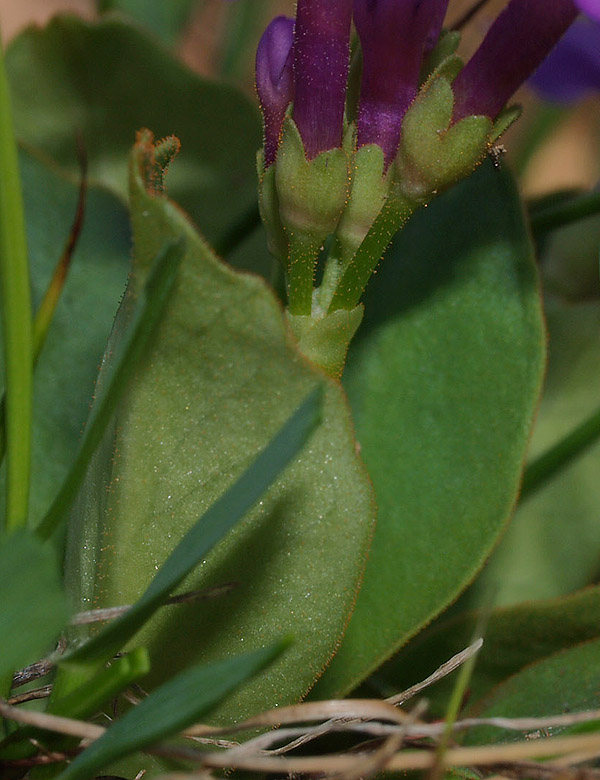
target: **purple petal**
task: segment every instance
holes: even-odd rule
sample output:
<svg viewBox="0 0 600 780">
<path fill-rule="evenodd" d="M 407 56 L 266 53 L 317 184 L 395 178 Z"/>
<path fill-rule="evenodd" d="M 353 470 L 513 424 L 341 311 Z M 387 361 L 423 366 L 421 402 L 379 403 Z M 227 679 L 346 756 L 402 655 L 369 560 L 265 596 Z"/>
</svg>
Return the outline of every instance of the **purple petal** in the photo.
<svg viewBox="0 0 600 780">
<path fill-rule="evenodd" d="M 546 99 L 561 102 L 566 102 L 578 99 L 586 93 L 593 91 L 600 92 L 600 24 L 582 18 L 577 20 L 531 78 L 529 84 Z"/>
<path fill-rule="evenodd" d="M 426 53 L 432 50 L 436 45 L 439 39 L 443 26 L 447 11 L 449 0 L 439 0 L 438 4 L 433 17 L 427 37 L 425 45 L 425 51 Z"/>
<path fill-rule="evenodd" d="M 417 93 L 421 66 L 426 42 L 443 22 L 442 7 L 445 13 L 446 0 L 354 0 L 354 20 L 361 42 L 363 57 L 363 68 L 358 119 L 358 145 L 376 143 L 381 146 L 387 163 L 394 157 L 398 146 L 402 119 Z"/>
<path fill-rule="evenodd" d="M 349 61 L 349 52 L 352 0 L 298 0 L 294 46 L 294 66 L 295 84 L 294 117 L 304 144 L 308 159 L 312 159 L 321 152 L 341 146 Z"/>
<path fill-rule="evenodd" d="M 473 114 L 481 114 L 495 118 L 518 88 L 543 61 L 577 16 L 578 9 L 571 0 L 510 0 L 508 5 L 495 21 L 479 48 L 454 82 L 455 105 L 454 121 Z"/>
<path fill-rule="evenodd" d="M 577 4 L 581 10 L 593 19 L 600 22 L 600 0 L 576 0 Z"/>
<path fill-rule="evenodd" d="M 256 57 L 256 86 L 263 116 L 265 141 L 264 140 L 265 162 L 267 168 L 275 159 L 282 125 L 286 110 L 293 99 L 293 79 L 292 56 L 294 20 L 284 16 L 278 16 L 268 25 L 258 45 Z"/>
</svg>

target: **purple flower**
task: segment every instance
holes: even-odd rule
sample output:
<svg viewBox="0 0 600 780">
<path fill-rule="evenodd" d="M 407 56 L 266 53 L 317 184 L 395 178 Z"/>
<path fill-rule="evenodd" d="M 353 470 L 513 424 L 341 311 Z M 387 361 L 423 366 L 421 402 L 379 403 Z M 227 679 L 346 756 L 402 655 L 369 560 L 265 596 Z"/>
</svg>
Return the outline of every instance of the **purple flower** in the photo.
<svg viewBox="0 0 600 780">
<path fill-rule="evenodd" d="M 454 122 L 469 115 L 480 114 L 495 118 L 516 90 L 540 64 L 576 18 L 578 9 L 572 0 L 510 0 L 508 5 L 495 21 L 478 50 L 457 77 L 453 85 L 455 97 Z"/>
<path fill-rule="evenodd" d="M 308 160 L 312 159 L 322 152 L 341 146 L 346 92 L 349 64 L 349 49 L 352 7 L 352 0 L 298 0 L 294 40 L 294 61 L 295 95 L 293 116 L 303 141 Z"/>
<path fill-rule="evenodd" d="M 390 163 L 398 148 L 402 119 L 417 94 L 421 67 L 425 50 L 433 48 L 439 36 L 449 0 L 354 0 L 354 22 L 360 38 L 363 55 L 363 68 L 358 117 L 358 146 L 376 143 L 383 148 L 386 164 Z"/>
<path fill-rule="evenodd" d="M 286 110 L 293 99 L 294 86 L 292 64 L 292 52 L 294 28 L 294 20 L 284 16 L 278 16 L 268 25 L 258 45 L 256 57 L 256 85 L 264 122 L 264 145 L 265 163 L 267 167 L 274 162 Z"/>
<path fill-rule="evenodd" d="M 560 42 L 531 78 L 529 83 L 544 99 L 560 102 L 573 101 L 592 91 L 600 91 L 600 24 L 583 18 L 577 20 Z"/>
<path fill-rule="evenodd" d="M 591 18 L 597 20 L 595 21 L 600 21 L 600 0 L 576 0 L 578 7 Z"/>
</svg>

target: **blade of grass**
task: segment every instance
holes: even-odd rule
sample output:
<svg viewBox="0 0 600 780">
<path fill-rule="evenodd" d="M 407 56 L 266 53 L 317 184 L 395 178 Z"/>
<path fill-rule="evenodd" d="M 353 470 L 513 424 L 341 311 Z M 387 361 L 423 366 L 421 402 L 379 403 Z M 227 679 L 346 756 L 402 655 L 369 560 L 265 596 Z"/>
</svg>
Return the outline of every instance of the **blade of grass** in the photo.
<svg viewBox="0 0 600 780">
<path fill-rule="evenodd" d="M 479 651 L 483 645 L 483 637 L 493 603 L 492 593 L 488 593 L 488 603 L 483 608 L 478 618 L 470 645 L 472 647 L 477 647 L 477 651 L 471 654 L 460 668 L 447 708 L 444 723 L 444 728 L 435 750 L 435 761 L 431 767 L 428 780 L 441 780 L 446 765 L 445 758 L 454 729 L 455 724 L 460 713 L 473 672 Z"/>
<path fill-rule="evenodd" d="M 68 238 L 45 294 L 33 320 L 32 346 L 33 354 L 33 366 L 34 368 L 42 350 L 67 277 L 73 256 L 83 225 L 87 187 L 87 162 L 82 147 L 79 151 L 80 164 L 82 172 L 75 215 Z M 4 457 L 6 449 L 6 432 L 5 427 L 6 405 L 6 395 L 4 392 L 0 401 L 0 464 Z"/>
<path fill-rule="evenodd" d="M 215 663 L 196 666 L 182 673 L 159 688 L 114 724 L 82 753 L 59 775 L 58 780 L 85 780 L 96 775 L 103 767 L 135 751 L 142 749 L 179 732 L 202 717 L 238 686 L 261 670 L 281 653 L 289 643 L 285 641 L 272 646 Z"/>
<path fill-rule="evenodd" d="M 32 403 L 32 321 L 28 261 L 22 194 L 16 144 L 13 131 L 9 91 L 2 50 L 0 45 L 0 301 L 2 316 L 6 393 L 6 431 L 7 451 L 5 527 L 8 532 L 26 526 L 28 507 L 31 453 Z"/>
<path fill-rule="evenodd" d="M 242 475 L 205 513 L 185 535 L 160 569 L 143 595 L 127 612 L 69 655 L 63 657 L 61 664 L 64 668 L 72 664 L 101 663 L 109 659 L 124 646 L 162 604 L 187 575 L 247 512 L 299 452 L 320 420 L 321 402 L 323 387 L 319 383 Z"/>
<path fill-rule="evenodd" d="M 600 408 L 564 438 L 530 463 L 526 468 L 524 473 L 520 496 L 520 503 L 539 490 L 559 472 L 570 464 L 586 450 L 600 439 Z"/>
<path fill-rule="evenodd" d="M 109 666 L 103 667 L 94 675 L 87 679 L 85 683 L 65 697 L 54 701 L 52 707 L 47 710 L 49 714 L 76 719 L 84 719 L 96 714 L 102 707 L 127 687 L 149 672 L 150 664 L 148 654 L 145 648 L 137 648 L 130 653 L 113 660 Z M 77 744 L 77 740 L 59 735 L 49 737 L 34 726 L 25 725 L 18 728 L 0 745 L 0 761 L 22 759 L 34 755 L 38 749 L 36 740 L 42 741 L 49 750 L 60 752 L 75 748 Z"/>
<path fill-rule="evenodd" d="M 576 196 L 565 201 L 541 207 L 530 212 L 531 228 L 535 235 L 548 232 L 600 213 L 600 192 L 591 192 Z"/>
<path fill-rule="evenodd" d="M 128 332 L 117 350 L 113 371 L 105 391 L 97 400 L 93 407 L 77 454 L 72 467 L 48 512 L 36 530 L 41 538 L 48 539 L 66 515 L 82 482 L 89 461 L 100 441 L 127 383 L 157 324 L 175 281 L 176 273 L 184 253 L 184 242 L 166 244 L 157 256 L 139 296 Z"/>
</svg>

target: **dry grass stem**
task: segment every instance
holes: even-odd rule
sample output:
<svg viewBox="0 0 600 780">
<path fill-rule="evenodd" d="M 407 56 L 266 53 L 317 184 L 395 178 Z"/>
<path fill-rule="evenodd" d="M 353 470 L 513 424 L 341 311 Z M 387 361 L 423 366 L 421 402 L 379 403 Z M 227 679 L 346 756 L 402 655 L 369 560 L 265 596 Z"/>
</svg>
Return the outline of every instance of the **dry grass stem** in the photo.
<svg viewBox="0 0 600 780">
<path fill-rule="evenodd" d="M 473 747 L 452 747 L 441 756 L 435 750 L 448 726 L 445 722 L 425 723 L 422 719 L 426 704 L 422 702 L 408 714 L 397 707 L 474 657 L 483 643 L 479 640 L 444 664 L 424 681 L 387 700 L 334 700 L 304 703 L 270 710 L 233 726 L 221 727 L 198 724 L 181 735 L 203 745 L 204 749 L 164 743 L 147 748 L 150 753 L 187 760 L 197 764 L 201 772 L 186 776 L 209 780 L 211 770 L 238 770 L 282 774 L 315 774 L 341 780 L 359 780 L 386 771 L 430 771 L 438 765 L 441 770 L 451 767 L 486 767 L 494 775 L 493 780 L 511 779 L 544 780 L 600 780 L 600 770 L 579 768 L 579 764 L 600 757 L 600 732 L 567 736 L 546 736 L 530 740 Z M 50 686 L 13 697 L 9 702 L 0 700 L 0 717 L 45 730 L 79 738 L 82 747 L 106 733 L 106 728 L 95 724 L 23 709 L 14 705 L 48 694 Z M 532 732 L 600 720 L 600 710 L 537 718 L 469 718 L 452 724 L 451 731 L 456 732 L 479 726 L 491 726 L 506 730 Z M 332 731 L 360 734 L 362 741 L 346 753 L 296 757 L 289 752 Z M 221 738 L 224 734 L 270 729 L 243 743 Z M 409 741 L 428 740 L 416 749 L 406 747 Z M 33 760 L 48 762 L 48 758 L 40 755 Z M 206 752 L 206 744 L 216 749 Z M 551 762 L 537 763 L 551 757 Z M 183 775 L 168 775 L 173 779 Z"/>
<path fill-rule="evenodd" d="M 451 658 L 430 675 L 423 681 L 412 686 L 403 692 L 387 698 L 386 701 L 396 706 L 399 706 L 428 687 L 442 679 L 460 667 L 476 655 L 483 645 L 483 638 L 479 638 L 469 646 Z"/>
<path fill-rule="evenodd" d="M 9 705 L 13 706 L 25 703 L 34 700 L 46 698 L 50 696 L 52 689 L 52 685 L 47 685 L 39 688 L 33 689 L 21 694 L 10 697 L 7 702 Z"/>
<path fill-rule="evenodd" d="M 176 605 L 201 600 L 216 598 L 226 595 L 236 587 L 237 583 L 231 582 L 197 591 L 193 591 L 171 597 L 164 602 L 163 606 Z M 131 605 L 122 606 L 84 611 L 76 614 L 71 620 L 71 625 L 83 625 L 116 619 L 129 610 Z"/>
<path fill-rule="evenodd" d="M 98 738 L 106 731 L 103 727 L 83 721 L 71 719 L 30 710 L 18 709 L 0 698 L 0 717 L 42 729 L 84 739 L 93 740 Z"/>
</svg>

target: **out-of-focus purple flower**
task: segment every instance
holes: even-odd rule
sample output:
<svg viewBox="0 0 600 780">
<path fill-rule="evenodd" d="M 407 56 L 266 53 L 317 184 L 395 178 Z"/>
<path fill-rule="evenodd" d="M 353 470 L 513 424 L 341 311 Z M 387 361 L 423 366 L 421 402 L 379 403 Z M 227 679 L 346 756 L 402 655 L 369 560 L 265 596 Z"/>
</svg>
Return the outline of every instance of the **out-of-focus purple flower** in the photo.
<svg viewBox="0 0 600 780">
<path fill-rule="evenodd" d="M 354 0 L 354 21 L 361 43 L 363 58 L 363 68 L 357 127 L 359 146 L 376 143 L 382 147 L 387 165 L 393 159 L 398 147 L 402 118 L 417 94 L 421 67 L 426 46 L 432 47 L 439 36 L 449 0 Z"/>
<path fill-rule="evenodd" d="M 576 0 L 578 7 L 591 18 L 597 20 L 595 21 L 600 21 L 600 0 Z"/>
<path fill-rule="evenodd" d="M 268 25 L 258 45 L 256 57 L 256 85 L 264 122 L 264 143 L 265 165 L 269 166 L 275 159 L 282 125 L 287 108 L 293 99 L 294 89 L 292 58 L 294 27 L 293 19 L 283 16 L 278 16 Z"/>
<path fill-rule="evenodd" d="M 600 24 L 583 18 L 576 21 L 563 38 L 530 79 L 529 83 L 544 99 L 560 102 L 567 102 L 575 100 L 592 91 L 600 92 Z"/>
<path fill-rule="evenodd" d="M 542 62 L 575 19 L 579 10 L 572 0 L 510 0 L 508 5 L 495 21 L 479 48 L 456 79 L 453 86 L 455 97 L 454 121 L 473 114 L 481 114 L 495 118 L 516 90 Z"/>
<path fill-rule="evenodd" d="M 298 0 L 293 51 L 295 86 L 294 111 L 293 116 L 303 141 L 308 160 L 312 159 L 322 152 L 341 146 L 346 92 L 349 65 L 352 0 Z"/>
</svg>

